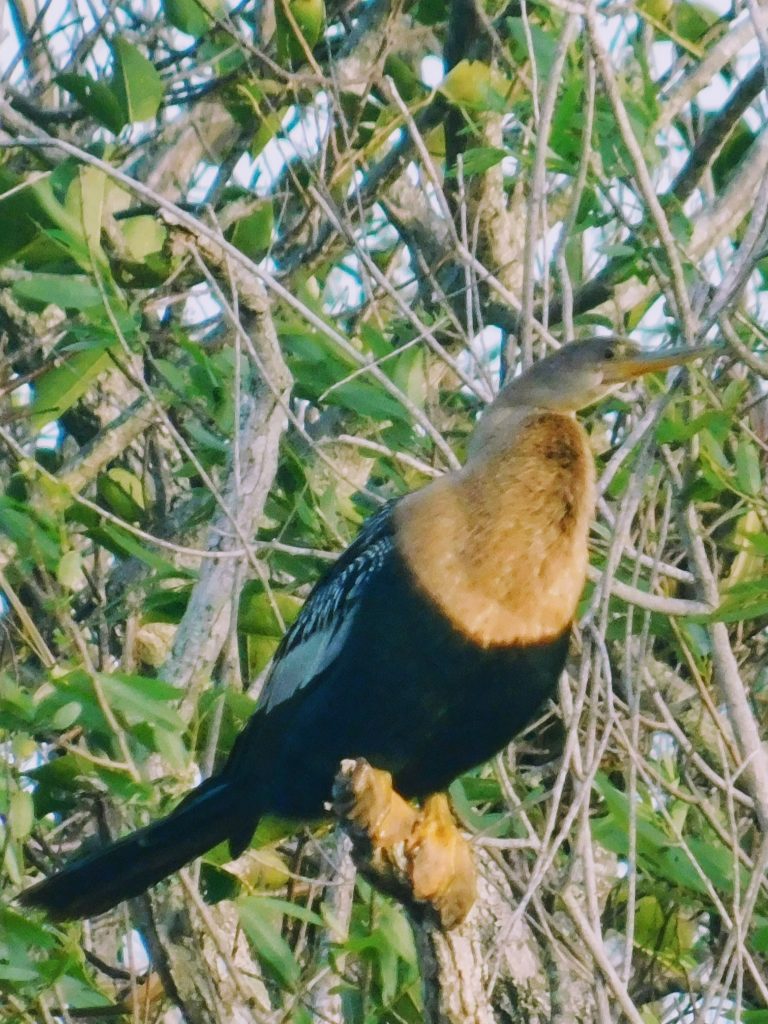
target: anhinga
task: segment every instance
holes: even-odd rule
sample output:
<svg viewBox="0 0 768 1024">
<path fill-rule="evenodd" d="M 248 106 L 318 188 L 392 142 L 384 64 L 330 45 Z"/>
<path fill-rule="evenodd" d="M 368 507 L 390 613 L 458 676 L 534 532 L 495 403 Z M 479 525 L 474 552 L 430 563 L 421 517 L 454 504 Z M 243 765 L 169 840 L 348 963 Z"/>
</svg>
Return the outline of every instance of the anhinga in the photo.
<svg viewBox="0 0 768 1024">
<path fill-rule="evenodd" d="M 237 740 L 223 770 L 194 789 L 169 816 L 76 861 L 22 894 L 23 904 L 45 908 L 53 918 L 91 917 L 140 892 L 226 839 L 234 857 L 246 848 L 261 815 L 313 821 L 324 815 L 341 761 L 360 758 L 342 794 L 348 814 L 381 846 L 404 840 L 411 854 L 414 895 L 433 902 L 446 924 L 457 923 L 468 911 L 474 894 L 471 861 L 442 793 L 456 776 L 491 757 L 511 740 L 554 691 L 565 661 L 571 625 L 586 577 L 588 532 L 594 505 L 594 467 L 587 436 L 573 415 L 626 381 L 698 356 L 702 349 L 678 349 L 649 354 L 624 338 L 608 336 L 570 343 L 506 384 L 482 417 L 474 433 L 465 466 L 384 507 L 367 521 L 357 538 L 317 584 L 279 647 L 258 709 Z M 424 801 L 419 811 L 404 801 L 413 797 Z"/>
</svg>

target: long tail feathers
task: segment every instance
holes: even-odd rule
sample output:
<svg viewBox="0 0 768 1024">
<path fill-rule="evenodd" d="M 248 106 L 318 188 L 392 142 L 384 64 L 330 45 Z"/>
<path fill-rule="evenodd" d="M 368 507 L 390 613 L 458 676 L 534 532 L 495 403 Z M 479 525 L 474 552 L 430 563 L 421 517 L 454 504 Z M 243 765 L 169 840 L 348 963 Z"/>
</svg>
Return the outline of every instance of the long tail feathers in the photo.
<svg viewBox="0 0 768 1024">
<path fill-rule="evenodd" d="M 43 908 L 55 920 L 89 917 L 103 913 L 125 899 L 135 897 L 174 871 L 242 829 L 242 796 L 226 778 L 220 776 L 208 780 L 189 794 L 170 815 L 67 865 L 59 872 L 23 892 L 18 900 L 25 906 Z"/>
</svg>

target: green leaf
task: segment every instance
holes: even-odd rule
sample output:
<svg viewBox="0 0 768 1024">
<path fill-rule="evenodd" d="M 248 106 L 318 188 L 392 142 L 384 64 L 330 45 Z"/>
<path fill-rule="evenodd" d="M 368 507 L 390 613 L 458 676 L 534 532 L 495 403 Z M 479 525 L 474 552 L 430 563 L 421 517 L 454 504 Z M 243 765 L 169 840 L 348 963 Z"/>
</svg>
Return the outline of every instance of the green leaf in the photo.
<svg viewBox="0 0 768 1024">
<path fill-rule="evenodd" d="M 474 803 L 490 801 L 498 803 L 500 796 L 500 788 L 496 780 L 481 779 L 470 775 L 465 775 L 453 782 L 449 790 L 452 802 L 461 819 L 485 835 L 496 836 L 509 829 L 510 819 L 509 814 L 494 812 L 480 814 Z"/>
<path fill-rule="evenodd" d="M 464 173 L 468 175 L 481 174 L 500 163 L 506 157 L 510 155 L 510 151 L 502 148 L 494 147 L 478 147 L 469 149 L 464 153 L 462 164 Z M 458 168 L 451 168 L 447 173 L 446 177 L 456 177 L 458 173 Z"/>
<path fill-rule="evenodd" d="M 272 202 L 264 201 L 256 210 L 234 222 L 228 233 L 229 240 L 246 255 L 253 259 L 259 259 L 266 253 L 271 245 L 274 219 Z"/>
<path fill-rule="evenodd" d="M 245 583 L 240 595 L 238 618 L 238 627 L 240 631 L 256 635 L 264 635 L 279 639 L 285 629 L 278 620 L 275 607 L 287 626 L 294 621 L 303 604 L 302 600 L 285 591 L 274 589 L 268 595 L 259 579 Z"/>
<path fill-rule="evenodd" d="M 128 121 L 124 107 L 110 85 L 95 80 L 90 76 L 68 73 L 57 76 L 56 82 L 66 91 L 75 97 L 85 110 L 114 134 L 118 134 Z"/>
<path fill-rule="evenodd" d="M 68 753 L 24 773 L 36 784 L 34 793 L 35 809 L 38 818 L 50 813 L 69 812 L 81 804 L 84 785 L 86 789 L 94 784 L 103 792 L 105 786 L 115 798 L 127 801 L 139 798 L 143 801 L 147 801 L 152 791 L 148 784 L 137 784 L 126 770 L 96 765 L 75 754 Z M 98 727 L 83 718 L 81 722 L 84 728 L 94 731 Z M 91 700 L 96 704 L 91 683 L 87 680 Z M 48 719 L 41 720 L 49 727 Z"/>
<path fill-rule="evenodd" d="M 145 623 L 163 623 L 178 624 L 181 620 L 186 609 L 192 586 L 191 582 L 158 589 L 148 594 L 144 604 L 144 610 L 143 619 Z"/>
<path fill-rule="evenodd" d="M 453 103 L 473 109 L 485 111 L 507 112 L 509 104 L 506 98 L 512 83 L 498 71 L 482 61 L 464 59 L 454 66 L 440 85 L 440 91 Z"/>
<path fill-rule="evenodd" d="M 60 418 L 88 389 L 94 380 L 105 370 L 114 365 L 109 351 L 99 348 L 93 348 L 71 354 L 60 365 L 53 368 L 39 378 L 35 386 L 35 397 L 30 408 L 32 425 L 37 429 Z"/>
<path fill-rule="evenodd" d="M 79 719 L 82 709 L 81 703 L 75 701 L 70 701 L 58 708 L 51 718 L 51 725 L 54 729 L 63 731 L 71 727 Z"/>
<path fill-rule="evenodd" d="M 301 609 L 303 603 L 300 599 L 285 591 L 273 590 L 268 595 L 260 581 L 256 580 L 246 583 L 241 593 L 238 614 L 238 631 L 245 636 L 245 645 L 249 670 L 253 677 L 259 674 L 267 665 L 273 656 L 285 630 L 278 620 L 278 614 L 286 626 L 293 622 Z"/>
<path fill-rule="evenodd" d="M 720 605 L 714 612 L 707 616 L 690 617 L 695 621 L 704 622 L 722 621 L 727 622 L 735 622 L 758 617 L 768 613 L 768 580 L 762 578 L 736 583 L 727 590 Z"/>
<path fill-rule="evenodd" d="M 753 932 L 750 942 L 751 948 L 756 952 L 763 953 L 768 952 L 768 925 L 762 925 Z"/>
<path fill-rule="evenodd" d="M 101 262 L 103 258 L 101 247 L 101 233 L 104 210 L 104 204 L 108 181 L 106 174 L 96 167 L 84 166 L 79 168 L 78 180 L 81 215 L 86 242 L 93 259 Z"/>
<path fill-rule="evenodd" d="M 275 7 L 277 49 L 278 60 L 282 63 L 291 62 L 295 67 L 306 61 L 305 46 L 311 51 L 322 35 L 325 23 L 325 7 L 324 0 L 276 0 Z M 286 4 L 289 9 L 296 26 L 304 41 L 303 47 L 285 11 Z"/>
<path fill-rule="evenodd" d="M 30 834 L 34 821 L 34 811 L 32 797 L 30 793 L 23 790 L 13 792 L 10 799 L 7 819 L 11 835 L 15 839 L 19 841 L 24 839 Z"/>
<path fill-rule="evenodd" d="M 712 165 L 712 173 L 717 193 L 721 192 L 741 167 L 745 159 L 749 159 L 748 152 L 757 136 L 742 119 L 730 132 L 719 153 Z M 714 112 L 709 117 L 716 117 Z M 763 268 L 766 264 L 760 263 Z"/>
<path fill-rule="evenodd" d="M 269 906 L 260 897 L 247 897 L 237 902 L 239 919 L 247 936 L 259 955 L 269 966 L 283 985 L 291 990 L 295 989 L 300 977 L 300 969 L 290 947 L 280 934 L 279 927 Z"/>
<path fill-rule="evenodd" d="M 13 283 L 12 291 L 17 297 L 31 300 L 46 305 L 54 304 L 66 310 L 82 310 L 102 305 L 102 296 L 98 288 L 86 276 L 38 273 Z"/>
<path fill-rule="evenodd" d="M 595 786 L 605 801 L 609 812 L 609 817 L 618 827 L 621 837 L 620 848 L 613 851 L 625 856 L 628 851 L 629 802 L 627 796 L 611 784 L 605 775 L 598 773 L 595 778 Z M 663 830 L 650 823 L 642 813 L 638 811 L 637 829 L 638 851 L 653 855 L 669 846 L 670 839 Z"/>
<path fill-rule="evenodd" d="M 345 945 L 345 948 L 362 956 L 372 965 L 374 976 L 381 989 L 381 995 L 385 1003 L 391 1002 L 395 997 L 401 982 L 403 963 L 409 968 L 416 961 L 412 933 L 402 909 L 392 903 L 379 900 L 376 906 L 376 925 L 374 929 L 358 936 L 353 934 Z"/>
<path fill-rule="evenodd" d="M 387 370 L 394 382 L 407 397 L 419 408 L 424 408 L 427 399 L 428 389 L 425 349 L 421 346 L 412 346 L 403 350 L 396 358 L 385 363 Z"/>
<path fill-rule="evenodd" d="M 321 916 L 302 905 L 281 898 L 264 896 L 258 896 L 260 902 L 265 908 L 269 908 L 284 915 L 316 925 L 319 927 L 324 927 L 326 923 Z"/>
<path fill-rule="evenodd" d="M 635 256 L 635 249 L 631 246 L 621 243 L 600 245 L 598 248 L 608 259 L 613 259 L 626 256 L 631 258 Z"/>
<path fill-rule="evenodd" d="M 143 486 L 137 477 L 122 467 L 114 467 L 105 473 L 99 475 L 97 482 L 97 490 L 99 495 L 114 513 L 129 522 L 141 522 L 144 517 L 145 507 Z"/>
<path fill-rule="evenodd" d="M 149 255 L 161 252 L 167 236 L 167 230 L 155 217 L 147 215 L 126 218 L 120 222 L 120 227 L 123 234 L 130 257 L 138 262 L 144 262 Z"/>
<path fill-rule="evenodd" d="M 107 523 L 90 531 L 90 535 L 101 544 L 122 557 L 129 556 L 135 557 L 147 565 L 161 573 L 170 577 L 181 577 L 196 578 L 194 571 L 179 567 L 152 551 L 141 541 L 127 531 Z"/>
<path fill-rule="evenodd" d="M 717 14 L 703 3 L 692 3 L 687 0 L 676 0 L 671 6 L 671 19 L 675 30 L 680 37 L 691 42 L 697 42 L 717 19 Z"/>
<path fill-rule="evenodd" d="M 61 976 L 58 982 L 58 989 L 61 993 L 61 999 L 66 1005 L 74 1010 L 81 1010 L 112 1007 L 113 1003 L 102 993 L 94 990 L 85 978 L 68 973 Z"/>
<path fill-rule="evenodd" d="M 61 235 L 73 243 L 82 236 L 82 226 L 79 219 L 72 216 L 59 201 L 53 187 L 53 175 L 28 183 L 0 165 L 0 216 L 3 228 L 0 234 L 0 263 L 12 258 L 23 259 L 25 266 L 30 269 L 42 265 L 49 268 L 61 259 L 62 251 L 60 245 L 52 241 L 46 231 L 57 228 Z"/>
<path fill-rule="evenodd" d="M 233 37 L 230 29 L 213 27 L 202 41 L 197 52 L 197 57 L 201 67 L 210 63 L 210 70 L 220 80 L 225 80 L 239 71 L 248 60 L 247 52 L 240 45 L 233 45 Z"/>
<path fill-rule="evenodd" d="M 198 37 L 207 31 L 213 23 L 212 13 L 217 5 L 200 0 L 163 0 L 163 9 L 166 17 L 170 23 L 183 32 L 193 36 Z"/>
<path fill-rule="evenodd" d="M 30 950 L 34 948 L 49 949 L 56 945 L 56 940 L 49 930 L 31 920 L 28 916 L 20 914 L 4 906 L 0 911 L 0 934 L 11 937 L 19 942 L 25 949 Z"/>
<path fill-rule="evenodd" d="M 660 443 L 670 443 L 687 441 L 702 431 L 707 431 L 720 441 L 724 441 L 730 433 L 731 425 L 731 417 L 728 413 L 715 410 L 710 410 L 693 419 L 685 418 L 679 405 L 672 404 L 656 429 L 657 438 Z"/>
<path fill-rule="evenodd" d="M 252 157 L 257 157 L 262 151 L 271 139 L 275 137 L 279 131 L 283 122 L 284 112 L 282 108 L 275 111 L 267 113 L 260 119 L 258 126 L 254 131 L 249 147 L 249 151 Z"/>
<path fill-rule="evenodd" d="M 768 615 L 768 596 L 763 600 L 751 603 L 743 602 L 725 601 L 713 612 L 709 616 L 703 617 L 703 621 L 733 623 L 762 618 Z"/>
<path fill-rule="evenodd" d="M 181 736 L 174 731 L 166 728 L 153 728 L 154 747 L 170 770 L 180 772 L 186 769 L 189 764 L 189 754 Z"/>
<path fill-rule="evenodd" d="M 654 815 L 647 802 L 638 803 L 636 810 L 638 864 L 653 877 L 665 879 L 680 888 L 699 895 L 706 895 L 707 887 L 701 876 L 702 872 L 720 892 L 733 892 L 733 866 L 732 851 L 713 838 L 708 840 L 691 836 L 686 837 L 688 850 L 684 849 L 678 839 L 653 823 Z M 594 838 L 609 850 L 622 856 L 628 854 L 629 812 L 629 800 L 626 794 L 616 789 L 601 772 L 595 777 L 595 787 L 604 799 L 608 813 L 604 817 L 593 819 L 592 830 Z M 748 875 L 743 870 L 739 876 L 742 887 L 748 884 Z"/>
<path fill-rule="evenodd" d="M 71 550 L 62 555 L 56 573 L 57 579 L 61 586 L 68 590 L 74 591 L 79 589 L 85 582 L 85 578 L 82 567 L 82 559 L 79 551 Z"/>
<path fill-rule="evenodd" d="M 176 710 L 167 706 L 169 701 L 178 701 L 182 695 L 178 689 L 161 680 L 137 675 L 116 672 L 111 674 L 100 673 L 98 677 L 110 705 L 114 709 L 121 712 L 131 724 L 146 723 L 150 725 L 182 733 L 186 726 Z"/>
<path fill-rule="evenodd" d="M 111 41 L 115 60 L 115 75 L 112 88 L 129 122 L 143 121 L 154 117 L 158 110 L 164 94 L 163 82 L 153 64 L 133 45 L 123 38 L 118 37 Z"/>
<path fill-rule="evenodd" d="M 429 25 L 437 24 L 446 20 L 447 16 L 447 0 L 418 0 L 414 13 L 415 19 L 422 24 Z"/>
<path fill-rule="evenodd" d="M 731 464 L 725 453 L 723 446 L 719 439 L 712 433 L 704 430 L 701 434 L 701 441 L 703 452 L 707 454 L 712 461 L 714 467 L 727 473 L 731 471 Z"/>
<path fill-rule="evenodd" d="M 185 394 L 187 386 L 187 379 L 183 371 L 175 364 L 163 358 L 157 358 L 153 361 L 153 365 L 160 375 L 163 377 L 170 387 L 180 395 Z"/>
<path fill-rule="evenodd" d="M 22 551 L 25 556 L 42 560 L 51 571 L 55 571 L 61 557 L 61 551 L 58 544 L 30 510 L 9 498 L 0 497 L 0 530 L 8 536 Z"/>
<path fill-rule="evenodd" d="M 326 398 L 327 404 L 343 406 L 361 415 L 378 421 L 391 419 L 410 422 L 410 417 L 399 401 L 378 387 L 358 378 L 347 382 L 329 392 Z"/>
<path fill-rule="evenodd" d="M 385 60 L 384 70 L 385 75 L 392 77 L 398 92 L 405 102 L 410 104 L 425 94 L 425 87 L 411 65 L 400 56 L 389 52 Z"/>
<path fill-rule="evenodd" d="M 663 963 L 678 967 L 690 958 L 686 956 L 690 951 L 694 936 L 694 927 L 675 905 L 665 906 L 654 896 L 649 895 L 640 898 L 637 902 L 635 924 L 635 944 L 651 956 L 660 957 Z"/>
<path fill-rule="evenodd" d="M 0 963 L 0 980 L 10 982 L 23 982 L 36 981 L 38 978 L 38 971 L 27 968 L 18 967 Z"/>
<path fill-rule="evenodd" d="M 528 51 L 528 41 L 526 31 L 522 18 L 516 17 L 507 18 L 511 38 L 516 45 L 514 47 L 516 59 L 521 63 L 532 56 L 536 62 L 539 81 L 545 81 L 550 73 L 557 49 L 557 39 L 532 22 L 528 25 L 533 51 L 530 55 Z"/>
<path fill-rule="evenodd" d="M 759 456 L 755 446 L 748 438 L 741 438 L 738 444 L 736 452 L 736 460 L 737 482 L 740 489 L 751 497 L 760 494 L 762 482 Z"/>
</svg>

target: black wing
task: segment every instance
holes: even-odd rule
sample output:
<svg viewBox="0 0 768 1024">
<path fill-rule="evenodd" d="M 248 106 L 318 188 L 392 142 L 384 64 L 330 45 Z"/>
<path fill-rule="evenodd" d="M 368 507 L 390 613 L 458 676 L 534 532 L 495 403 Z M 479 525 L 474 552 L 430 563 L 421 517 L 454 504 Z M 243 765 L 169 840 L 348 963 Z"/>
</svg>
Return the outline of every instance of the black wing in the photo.
<svg viewBox="0 0 768 1024">
<path fill-rule="evenodd" d="M 298 617 L 285 634 L 275 655 L 271 671 L 261 695 L 261 705 L 266 711 L 288 699 L 310 682 L 337 657 L 351 628 L 363 594 L 371 579 L 382 568 L 394 549 L 393 511 L 398 499 L 388 503 L 366 521 L 358 536 L 313 588 Z"/>
</svg>

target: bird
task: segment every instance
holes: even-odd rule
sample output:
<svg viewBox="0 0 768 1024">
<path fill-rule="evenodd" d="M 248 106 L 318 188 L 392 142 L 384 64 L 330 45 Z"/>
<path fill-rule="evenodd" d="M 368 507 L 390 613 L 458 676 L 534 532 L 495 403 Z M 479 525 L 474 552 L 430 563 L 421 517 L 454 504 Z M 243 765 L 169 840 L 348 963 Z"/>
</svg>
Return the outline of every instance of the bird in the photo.
<svg viewBox="0 0 768 1024">
<path fill-rule="evenodd" d="M 588 436 L 575 414 L 634 378 L 696 359 L 711 347 L 677 347 L 649 352 L 627 337 L 607 335 L 569 342 L 505 383 L 474 427 L 464 465 L 383 506 L 366 521 L 356 539 L 318 581 L 278 647 L 256 710 L 235 742 L 223 769 L 192 790 L 169 815 L 73 861 L 20 894 L 22 905 L 45 909 L 53 920 L 95 916 L 140 893 L 225 840 L 234 858 L 247 848 L 259 819 L 266 815 L 309 823 L 325 816 L 342 761 L 359 765 L 346 789 L 350 818 L 365 822 L 375 839 L 401 838 L 421 821 L 421 838 L 410 845 L 418 854 L 429 836 L 443 836 L 450 864 L 464 864 L 466 878 L 445 918 L 453 925 L 465 917 L 474 898 L 469 857 L 450 832 L 445 791 L 454 779 L 501 751 L 553 695 L 565 664 L 573 621 L 586 578 L 589 532 L 595 505 L 595 468 Z M 422 884 L 421 893 L 450 892 L 446 879 Z M 434 849 L 413 870 L 420 878 L 434 862 Z"/>
</svg>

